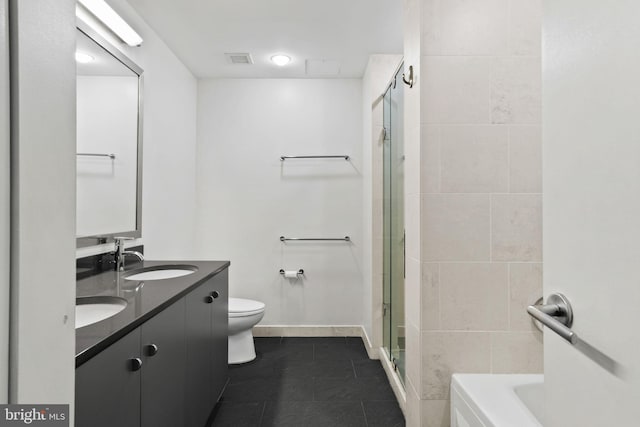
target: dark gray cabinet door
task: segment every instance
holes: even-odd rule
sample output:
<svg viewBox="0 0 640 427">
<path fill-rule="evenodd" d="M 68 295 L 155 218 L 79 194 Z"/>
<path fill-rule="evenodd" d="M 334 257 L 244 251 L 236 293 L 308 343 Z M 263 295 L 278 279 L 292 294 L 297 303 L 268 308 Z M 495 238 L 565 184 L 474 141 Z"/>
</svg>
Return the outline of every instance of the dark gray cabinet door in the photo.
<svg viewBox="0 0 640 427">
<path fill-rule="evenodd" d="M 141 395 L 140 382 L 141 370 L 135 370 L 132 359 L 138 358 L 142 359 L 140 352 L 140 330 L 136 329 L 76 369 L 75 426 L 80 427 L 136 427 L 140 425 L 140 399 Z"/>
<path fill-rule="evenodd" d="M 211 322 L 212 328 L 212 346 L 211 369 L 212 396 L 215 401 L 219 399 L 228 378 L 228 269 L 225 269 L 210 280 L 207 284 L 210 288 L 211 293 L 215 296 L 213 303 Z"/>
<path fill-rule="evenodd" d="M 183 425 L 184 419 L 186 345 L 185 334 L 185 299 L 183 298 L 148 321 L 141 326 L 141 342 L 144 364 L 141 371 L 141 427 L 174 427 Z"/>
<path fill-rule="evenodd" d="M 210 285 L 207 283 L 194 290 L 186 296 L 187 363 L 186 368 L 186 427 L 203 427 L 215 403 L 212 393 L 211 378 L 211 361 L 212 353 L 211 320 L 214 299 L 211 295 Z"/>
</svg>

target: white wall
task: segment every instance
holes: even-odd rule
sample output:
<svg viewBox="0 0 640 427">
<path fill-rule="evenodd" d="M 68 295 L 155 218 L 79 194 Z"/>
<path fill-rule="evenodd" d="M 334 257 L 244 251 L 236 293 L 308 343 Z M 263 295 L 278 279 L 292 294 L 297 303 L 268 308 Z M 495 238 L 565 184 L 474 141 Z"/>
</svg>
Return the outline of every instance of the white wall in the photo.
<svg viewBox="0 0 640 427">
<path fill-rule="evenodd" d="M 267 308 L 262 325 L 362 325 L 364 288 L 362 266 L 362 103 L 361 80 L 238 79 L 238 80 L 200 80 L 198 95 L 198 233 L 201 244 L 200 257 L 231 260 L 230 295 L 265 301 Z M 280 243 L 280 235 L 296 237 L 352 237 L 352 243 L 328 242 Z M 280 155 L 321 155 L 347 154 L 353 157 L 349 162 L 340 159 L 280 161 Z M 283 279 L 278 270 L 305 269 L 305 278 L 296 282 Z"/>
<path fill-rule="evenodd" d="M 75 0 L 20 1 L 12 0 L 10 4 L 11 56 L 11 292 L 11 367 L 10 402 L 15 403 L 70 403 L 73 415 L 75 363 L 74 358 L 75 265 L 75 104 Z"/>
<path fill-rule="evenodd" d="M 195 169 L 197 81 L 192 74 L 125 0 L 110 0 L 109 4 L 145 39 L 141 47 L 129 47 L 117 41 L 113 43 L 144 70 L 143 165 L 143 177 L 142 238 L 132 244 L 144 243 L 147 259 L 186 259 L 195 257 L 195 214 L 196 194 Z M 100 247 L 78 249 L 77 256 L 114 250 L 113 244 Z M 114 39 L 102 30 L 101 35 L 112 40 Z"/>
<path fill-rule="evenodd" d="M 9 90 L 9 50 L 8 27 L 8 0 L 1 0 L 0 5 L 0 101 L 0 159 L 0 223 L 0 314 L 0 350 L 0 399 L 0 403 L 6 403 L 8 398 L 9 331 L 9 296 L 10 277 L 9 272 L 10 250 L 10 154 L 9 143 L 10 139 L 9 128 L 10 119 Z"/>
<path fill-rule="evenodd" d="M 115 153 L 114 160 L 105 157 L 77 156 L 77 218 L 76 231 L 78 236 L 88 236 L 112 233 L 116 231 L 128 231 L 136 229 L 138 110 L 138 76 L 84 76 L 78 75 L 77 80 L 77 152 L 82 153 Z"/>
</svg>

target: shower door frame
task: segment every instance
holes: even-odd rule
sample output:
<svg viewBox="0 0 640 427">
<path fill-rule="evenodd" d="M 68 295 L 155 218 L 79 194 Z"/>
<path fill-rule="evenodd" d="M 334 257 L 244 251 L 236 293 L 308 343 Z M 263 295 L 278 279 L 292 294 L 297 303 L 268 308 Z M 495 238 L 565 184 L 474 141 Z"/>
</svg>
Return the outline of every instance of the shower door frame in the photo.
<svg viewBox="0 0 640 427">
<path fill-rule="evenodd" d="M 405 376 L 404 329 L 404 286 L 405 268 L 404 225 L 404 169 L 403 106 L 404 89 L 401 75 L 404 63 L 401 63 L 383 97 L 383 237 L 383 347 L 387 356 L 392 363 L 400 379 L 404 384 Z"/>
</svg>

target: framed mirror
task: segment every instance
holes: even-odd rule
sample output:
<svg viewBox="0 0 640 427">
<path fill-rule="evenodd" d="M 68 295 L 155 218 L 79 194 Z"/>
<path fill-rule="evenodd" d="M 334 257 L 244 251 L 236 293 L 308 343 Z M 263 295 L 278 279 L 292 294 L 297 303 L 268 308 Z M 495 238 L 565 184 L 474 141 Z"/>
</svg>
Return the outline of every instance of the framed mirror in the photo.
<svg viewBox="0 0 640 427">
<path fill-rule="evenodd" d="M 77 217 L 76 227 L 77 246 L 82 247 L 108 243 L 116 236 L 141 237 L 142 165 L 142 104 L 143 70 L 91 29 L 79 21 L 78 25 L 76 54 L 77 74 Z"/>
</svg>

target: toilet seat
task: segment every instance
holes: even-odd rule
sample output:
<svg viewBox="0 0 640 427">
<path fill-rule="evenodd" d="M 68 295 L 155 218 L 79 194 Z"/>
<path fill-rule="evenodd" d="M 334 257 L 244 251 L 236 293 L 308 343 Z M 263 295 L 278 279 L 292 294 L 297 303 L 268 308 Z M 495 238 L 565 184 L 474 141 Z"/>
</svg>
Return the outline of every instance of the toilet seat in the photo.
<svg viewBox="0 0 640 427">
<path fill-rule="evenodd" d="M 238 298 L 229 298 L 228 303 L 228 307 L 229 317 L 245 317 L 250 316 L 264 312 L 265 304 L 261 302 L 253 300 Z"/>
</svg>

